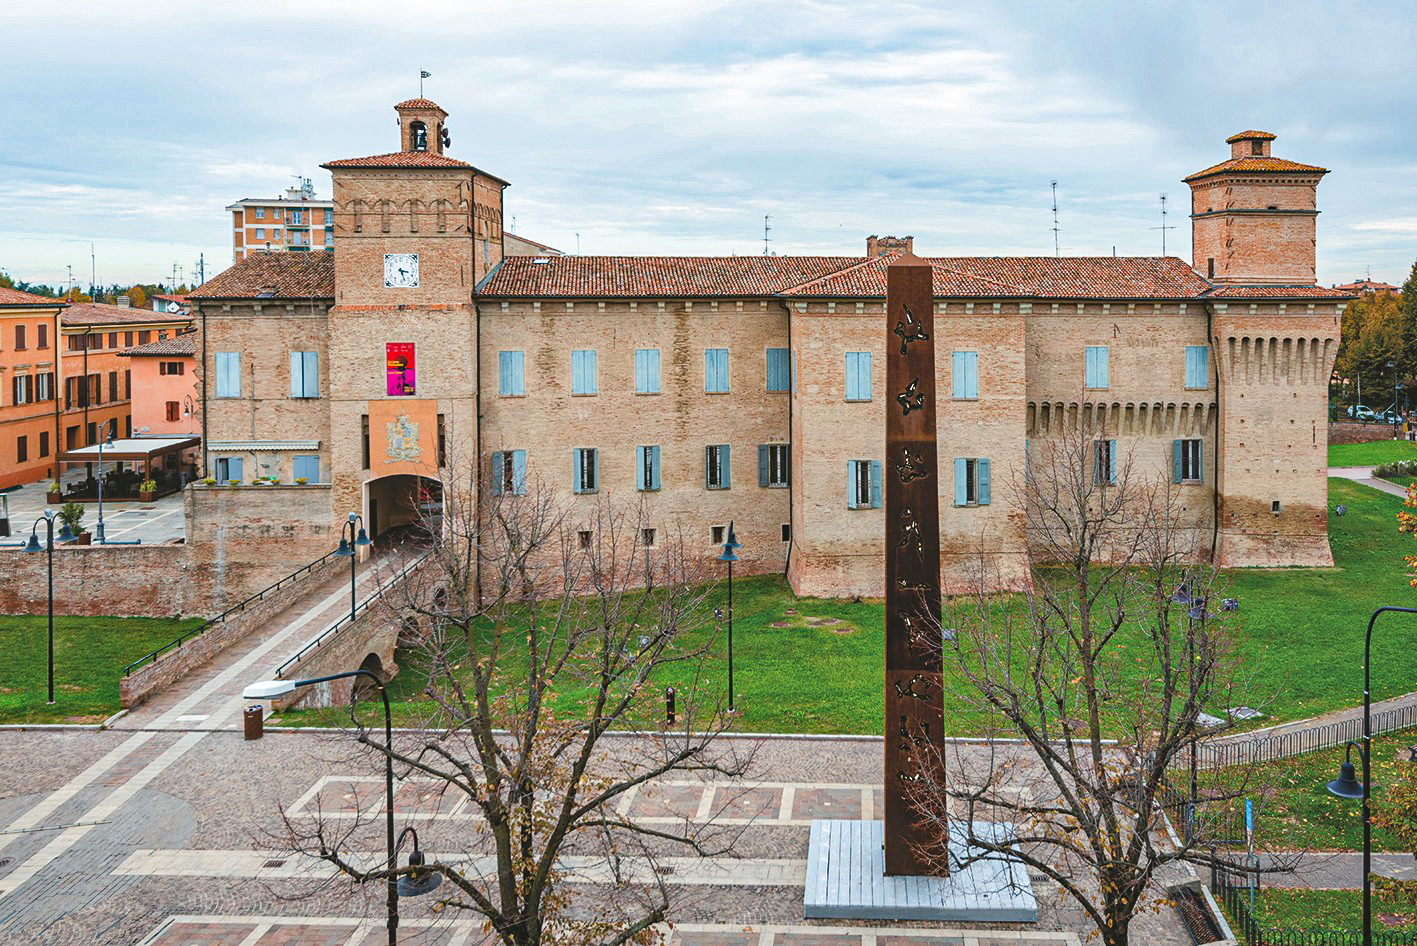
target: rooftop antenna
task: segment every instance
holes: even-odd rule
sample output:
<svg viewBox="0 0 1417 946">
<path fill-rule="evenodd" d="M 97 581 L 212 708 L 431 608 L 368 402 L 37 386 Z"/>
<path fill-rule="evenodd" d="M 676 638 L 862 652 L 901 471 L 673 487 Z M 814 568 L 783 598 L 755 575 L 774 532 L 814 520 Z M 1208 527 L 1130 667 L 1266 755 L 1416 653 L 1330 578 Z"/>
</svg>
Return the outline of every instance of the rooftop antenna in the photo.
<svg viewBox="0 0 1417 946">
<path fill-rule="evenodd" d="M 96 285 L 96 260 L 95 245 L 91 241 L 91 288 L 90 293 L 93 301 L 98 301 L 98 295 Z"/>
<path fill-rule="evenodd" d="M 1166 222 L 1167 218 L 1167 194 L 1161 192 L 1160 196 L 1161 212 L 1162 221 L 1160 226 L 1149 229 L 1160 229 L 1162 238 L 1162 256 L 1166 257 L 1166 231 L 1170 229 L 1176 229 L 1174 225 L 1168 226 Z"/>
<path fill-rule="evenodd" d="M 771 229 L 769 225 L 770 215 L 764 214 L 763 236 L 764 244 L 763 255 L 766 256 L 770 255 L 769 248 L 770 239 L 769 234 Z"/>
<path fill-rule="evenodd" d="M 1055 244 L 1055 257 L 1060 255 L 1059 238 L 1058 208 L 1056 195 L 1058 182 L 1055 180 L 1051 180 L 1052 198 L 1053 231 Z"/>
<path fill-rule="evenodd" d="M 423 80 L 427 78 L 431 77 L 431 73 L 424 70 L 420 70 L 419 89 L 419 97 L 422 98 L 424 93 L 423 86 Z"/>
<path fill-rule="evenodd" d="M 516 233 L 516 219 L 517 221 L 516 214 L 512 216 L 511 232 L 514 234 Z"/>
<path fill-rule="evenodd" d="M 576 252 L 577 256 L 581 255 L 580 242 L 580 236 L 579 232 L 575 232 L 576 241 L 576 245 L 577 249 Z"/>
</svg>

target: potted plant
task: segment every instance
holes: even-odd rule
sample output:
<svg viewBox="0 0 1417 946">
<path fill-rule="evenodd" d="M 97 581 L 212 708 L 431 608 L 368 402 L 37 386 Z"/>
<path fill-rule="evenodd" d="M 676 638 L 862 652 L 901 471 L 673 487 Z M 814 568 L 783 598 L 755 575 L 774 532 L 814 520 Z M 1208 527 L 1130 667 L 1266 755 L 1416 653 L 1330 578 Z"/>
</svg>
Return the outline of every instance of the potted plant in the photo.
<svg viewBox="0 0 1417 946">
<path fill-rule="evenodd" d="M 216 485 L 217 481 L 214 477 L 209 476 L 202 479 L 203 484 L 207 486 L 212 486 Z"/>
<path fill-rule="evenodd" d="M 76 536 L 76 543 L 80 545 L 89 545 L 91 541 L 90 533 L 82 530 L 81 523 L 85 513 L 85 508 L 83 504 L 76 502 L 67 502 L 61 508 L 57 515 L 58 520 Z"/>
<path fill-rule="evenodd" d="M 297 477 L 294 482 L 298 485 L 305 485 L 308 483 L 308 479 L 305 477 Z"/>
<path fill-rule="evenodd" d="M 47 502 L 53 504 L 61 504 L 63 501 L 61 487 L 60 483 L 56 480 L 51 483 L 48 489 Z"/>
<path fill-rule="evenodd" d="M 142 481 L 139 485 L 139 499 L 143 502 L 149 502 L 153 500 L 157 487 L 156 481 L 150 478 Z"/>
<path fill-rule="evenodd" d="M 241 485 L 241 480 L 232 478 L 228 480 L 228 486 L 232 488 L 237 487 Z"/>
</svg>

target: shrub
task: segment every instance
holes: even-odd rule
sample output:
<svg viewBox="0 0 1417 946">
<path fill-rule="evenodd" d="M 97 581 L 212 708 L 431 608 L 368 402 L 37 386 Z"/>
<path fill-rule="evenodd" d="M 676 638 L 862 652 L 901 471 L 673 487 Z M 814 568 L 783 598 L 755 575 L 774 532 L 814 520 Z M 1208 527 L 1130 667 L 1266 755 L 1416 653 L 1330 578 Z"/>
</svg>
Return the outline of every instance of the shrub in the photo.
<svg viewBox="0 0 1417 946">
<path fill-rule="evenodd" d="M 146 479 L 139 484 L 139 490 L 145 492 L 149 492 L 153 491 L 158 487 L 154 479 Z"/>
<path fill-rule="evenodd" d="M 1385 463 L 1374 468 L 1374 475 L 1379 478 L 1388 478 L 1417 477 L 1417 460 L 1399 460 Z"/>
<path fill-rule="evenodd" d="M 68 526 L 73 533 L 78 534 L 81 530 L 81 523 L 85 514 L 85 508 L 83 504 L 76 502 L 69 502 L 62 505 L 57 515 L 61 523 Z"/>
<path fill-rule="evenodd" d="M 57 481 L 53 481 L 48 488 L 48 492 L 52 494 L 57 494 L 61 492 L 61 484 Z"/>
</svg>

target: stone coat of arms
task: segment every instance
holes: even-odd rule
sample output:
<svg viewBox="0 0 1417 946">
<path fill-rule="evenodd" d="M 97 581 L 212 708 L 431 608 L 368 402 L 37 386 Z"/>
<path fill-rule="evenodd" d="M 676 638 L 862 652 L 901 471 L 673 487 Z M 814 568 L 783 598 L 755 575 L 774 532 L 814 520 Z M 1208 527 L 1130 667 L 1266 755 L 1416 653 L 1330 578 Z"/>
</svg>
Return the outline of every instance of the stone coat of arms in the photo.
<svg viewBox="0 0 1417 946">
<path fill-rule="evenodd" d="M 387 442 L 386 455 L 389 461 L 394 462 L 404 461 L 415 462 L 421 457 L 421 447 L 419 443 L 419 424 L 409 418 L 407 414 L 400 414 L 397 418 L 387 424 Z"/>
</svg>

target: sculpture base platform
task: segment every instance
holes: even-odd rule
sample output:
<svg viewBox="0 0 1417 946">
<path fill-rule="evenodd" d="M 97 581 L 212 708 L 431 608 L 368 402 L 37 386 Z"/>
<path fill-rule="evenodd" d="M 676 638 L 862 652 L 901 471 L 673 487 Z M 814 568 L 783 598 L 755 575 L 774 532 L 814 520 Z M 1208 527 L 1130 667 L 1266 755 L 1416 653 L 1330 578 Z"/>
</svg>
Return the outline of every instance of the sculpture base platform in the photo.
<svg viewBox="0 0 1417 946">
<path fill-rule="evenodd" d="M 986 922 L 1037 922 L 1037 905 L 1025 866 L 1014 859 L 992 855 L 961 868 L 956 866 L 948 877 L 888 876 L 884 874 L 884 821 L 813 820 L 811 824 L 804 904 L 804 918 L 833 918 Z M 1012 835 L 1011 825 L 975 823 L 976 836 L 989 829 L 995 837 Z M 951 861 L 965 848 L 963 823 L 957 832 L 952 830 Z"/>
</svg>

